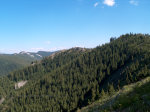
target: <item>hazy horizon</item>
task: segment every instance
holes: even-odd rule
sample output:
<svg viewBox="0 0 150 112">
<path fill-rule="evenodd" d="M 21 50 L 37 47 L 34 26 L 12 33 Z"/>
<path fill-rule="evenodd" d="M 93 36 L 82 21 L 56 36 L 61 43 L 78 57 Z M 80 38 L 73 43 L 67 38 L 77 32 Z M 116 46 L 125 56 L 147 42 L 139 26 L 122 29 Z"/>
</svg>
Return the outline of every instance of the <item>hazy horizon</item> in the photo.
<svg viewBox="0 0 150 112">
<path fill-rule="evenodd" d="M 92 48 L 87 48 L 87 47 L 80 47 L 80 46 L 70 47 L 70 48 L 65 48 L 64 49 L 62 48 L 62 49 L 54 49 L 54 50 L 37 50 L 37 51 L 23 51 L 23 50 L 21 50 L 17 52 L 9 52 L 8 53 L 7 52 L 5 53 L 5 52 L 0 52 L 0 54 L 14 54 L 16 53 L 18 54 L 22 52 L 26 52 L 26 53 L 29 52 L 29 53 L 37 53 L 39 52 L 42 51 L 42 52 L 55 52 L 55 51 L 60 51 L 60 50 L 68 50 L 68 49 L 72 49 L 72 48 L 87 48 L 87 49 L 92 49 Z M 93 47 L 94 48 L 97 46 Z M 97 45 L 98 46 L 98 45 Z"/>
</svg>

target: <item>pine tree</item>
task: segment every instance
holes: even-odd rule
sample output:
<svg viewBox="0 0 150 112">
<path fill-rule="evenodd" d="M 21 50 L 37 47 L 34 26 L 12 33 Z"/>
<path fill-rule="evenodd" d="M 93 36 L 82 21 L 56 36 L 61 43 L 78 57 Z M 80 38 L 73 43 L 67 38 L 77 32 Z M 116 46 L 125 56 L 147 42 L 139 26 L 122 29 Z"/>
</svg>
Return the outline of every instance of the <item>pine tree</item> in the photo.
<svg viewBox="0 0 150 112">
<path fill-rule="evenodd" d="M 109 90 L 108 90 L 110 95 L 112 95 L 115 91 L 113 84 L 110 84 L 109 86 Z"/>
<path fill-rule="evenodd" d="M 102 89 L 101 93 L 100 97 L 101 95 L 101 99 L 102 98 L 106 96 L 104 89 Z"/>
</svg>

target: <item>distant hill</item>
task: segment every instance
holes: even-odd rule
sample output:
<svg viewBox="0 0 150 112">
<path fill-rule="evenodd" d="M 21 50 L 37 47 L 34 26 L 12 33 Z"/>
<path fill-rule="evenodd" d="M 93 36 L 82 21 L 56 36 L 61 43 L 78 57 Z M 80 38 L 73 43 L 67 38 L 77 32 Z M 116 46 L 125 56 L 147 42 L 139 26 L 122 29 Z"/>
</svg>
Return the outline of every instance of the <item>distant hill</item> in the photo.
<svg viewBox="0 0 150 112">
<path fill-rule="evenodd" d="M 50 52 L 40 51 L 36 53 L 28 52 L 23 52 L 12 54 L 0 54 L 0 75 L 5 75 L 12 71 L 22 68 L 31 64 L 31 62 L 38 60 L 40 60 L 47 56 L 49 56 L 55 52 Z"/>
<path fill-rule="evenodd" d="M 23 57 L 27 58 L 31 60 L 31 59 L 34 60 L 40 60 L 44 58 L 45 57 L 49 56 L 55 52 L 53 52 L 39 51 L 37 53 L 31 52 L 27 52 L 23 51 L 21 52 L 17 54 L 17 53 L 11 55 L 16 56 Z"/>
<path fill-rule="evenodd" d="M 126 86 L 137 82 L 149 77 L 150 71 L 150 35 L 146 34 L 125 34 L 127 35 L 122 35 L 118 38 L 111 38 L 110 42 L 92 49 L 78 48 L 74 48 L 58 52 L 41 60 L 40 62 L 36 62 L 32 65 L 16 71 L 9 74 L 4 79 L 9 82 L 8 86 L 5 81 L 2 81 L 2 85 L 0 82 L 0 88 L 2 92 L 1 97 L 2 101 L 5 97 L 5 101 L 0 105 L 0 112 L 18 112 L 22 111 L 29 112 L 74 112 L 93 103 L 103 99 L 105 97 L 109 98 L 118 91 L 123 89 L 125 85 Z M 133 96 L 129 94 L 129 97 L 125 98 L 128 100 L 124 107 L 117 107 L 113 110 L 115 111 L 119 110 L 124 111 L 126 105 L 130 104 L 134 105 L 140 109 L 139 102 L 141 103 L 140 99 L 142 94 L 140 92 L 137 96 L 134 91 Z M 16 90 L 12 87 L 19 82 L 27 82 L 24 86 Z M 142 90 L 142 88 L 138 88 L 144 95 L 146 90 Z M 115 104 L 116 99 L 109 103 Z M 131 98 L 133 102 L 128 102 Z M 121 99 L 117 105 L 116 101 L 117 106 L 118 106 L 121 101 Z M 149 102 L 146 102 L 146 105 L 149 105 Z M 6 88 L 10 88 L 9 92 Z M 150 98 L 146 96 L 145 98 Z M 137 112 L 136 110 L 132 112 Z"/>
</svg>

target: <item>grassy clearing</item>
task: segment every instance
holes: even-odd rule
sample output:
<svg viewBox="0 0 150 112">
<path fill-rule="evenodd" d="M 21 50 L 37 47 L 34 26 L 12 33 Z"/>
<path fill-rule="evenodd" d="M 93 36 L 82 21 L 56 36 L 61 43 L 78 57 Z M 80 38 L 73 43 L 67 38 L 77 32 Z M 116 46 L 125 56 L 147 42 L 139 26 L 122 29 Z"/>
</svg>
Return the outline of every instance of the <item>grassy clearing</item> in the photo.
<svg viewBox="0 0 150 112">
<path fill-rule="evenodd" d="M 147 77 L 147 78 L 136 83 L 129 85 L 125 86 L 120 90 L 117 92 L 113 94 L 115 95 L 109 96 L 107 95 L 102 98 L 98 101 L 88 106 L 83 108 L 80 110 L 77 111 L 80 112 L 149 112 L 150 110 L 150 77 Z"/>
</svg>

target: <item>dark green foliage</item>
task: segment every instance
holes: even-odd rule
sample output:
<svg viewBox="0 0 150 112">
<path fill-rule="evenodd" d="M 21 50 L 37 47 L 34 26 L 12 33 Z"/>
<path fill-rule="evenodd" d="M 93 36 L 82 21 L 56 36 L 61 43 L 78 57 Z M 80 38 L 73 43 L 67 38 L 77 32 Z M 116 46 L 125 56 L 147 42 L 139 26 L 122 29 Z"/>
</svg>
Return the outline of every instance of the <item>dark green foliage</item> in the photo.
<svg viewBox="0 0 150 112">
<path fill-rule="evenodd" d="M 8 78 L 13 81 L 27 80 L 31 81 L 25 87 L 17 91 L 17 93 L 7 105 L 9 105 L 5 111 L 12 111 L 18 112 L 22 111 L 31 112 L 65 112 L 74 111 L 95 101 L 106 94 L 107 90 L 109 94 L 113 94 L 116 89 L 120 88 L 125 85 L 130 83 L 135 82 L 149 76 L 150 72 L 150 35 L 134 34 L 126 34 L 117 39 L 115 39 L 108 44 L 103 45 L 91 50 L 79 49 L 81 48 L 72 49 L 58 53 L 53 56 L 43 59 L 41 63 L 37 63 L 33 66 L 28 67 L 22 70 L 9 74 Z"/>
<path fill-rule="evenodd" d="M 112 84 L 108 86 L 110 88 L 108 90 L 110 95 L 114 94 L 115 90 L 113 84 Z"/>
<path fill-rule="evenodd" d="M 11 81 L 6 77 L 0 77 L 0 100 L 2 97 L 6 97 L 8 94 L 8 96 L 12 94 L 10 93 L 13 93 L 14 89 L 14 83 Z"/>
<path fill-rule="evenodd" d="M 111 37 L 110 40 L 111 43 L 113 41 L 116 40 L 116 37 Z"/>
</svg>

